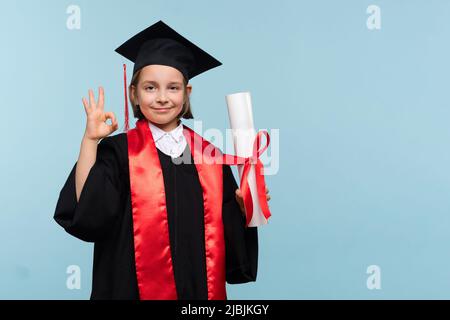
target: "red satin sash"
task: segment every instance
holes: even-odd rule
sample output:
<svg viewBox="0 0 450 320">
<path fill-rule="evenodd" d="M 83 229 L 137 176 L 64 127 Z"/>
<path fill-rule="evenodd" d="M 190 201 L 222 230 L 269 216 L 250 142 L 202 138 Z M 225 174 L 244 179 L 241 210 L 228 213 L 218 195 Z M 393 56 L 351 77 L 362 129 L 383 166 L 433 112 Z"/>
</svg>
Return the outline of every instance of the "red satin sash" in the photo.
<svg viewBox="0 0 450 320">
<path fill-rule="evenodd" d="M 134 235 L 135 259 L 138 286 L 140 298 L 144 300 L 177 299 L 170 245 L 163 175 L 156 147 L 147 120 L 138 120 L 135 128 L 127 132 L 131 195 Z M 221 155 L 220 151 L 189 128 L 185 127 L 183 131 L 193 156 L 203 193 L 204 208 L 205 241 L 208 300 L 216 299 L 221 300 L 226 299 L 225 276 L 225 248 L 222 215 L 223 182 L 222 171 L 222 164 L 215 162 L 214 158 Z"/>
</svg>

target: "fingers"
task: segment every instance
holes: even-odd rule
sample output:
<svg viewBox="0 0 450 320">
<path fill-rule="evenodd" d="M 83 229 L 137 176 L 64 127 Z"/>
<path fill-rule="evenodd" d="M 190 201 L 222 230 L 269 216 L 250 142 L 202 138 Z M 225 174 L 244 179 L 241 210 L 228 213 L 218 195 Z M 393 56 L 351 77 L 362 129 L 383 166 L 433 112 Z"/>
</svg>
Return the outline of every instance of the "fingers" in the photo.
<svg viewBox="0 0 450 320">
<path fill-rule="evenodd" d="M 271 198 L 269 194 L 269 190 L 267 186 L 265 188 L 266 194 L 266 198 L 268 202 Z"/>
<path fill-rule="evenodd" d="M 243 201 L 242 196 L 240 189 L 236 189 L 235 193 L 236 199 L 240 208 L 240 210 L 241 210 L 244 215 L 245 213 L 245 209 Z"/>
<path fill-rule="evenodd" d="M 242 193 L 240 189 L 236 189 L 236 192 L 235 193 L 238 200 L 240 201 L 244 198 L 243 197 Z M 270 201 L 271 197 L 268 193 L 269 193 L 269 191 L 267 187 L 266 188 L 266 197 L 267 201 Z"/>
<path fill-rule="evenodd" d="M 103 87 L 99 87 L 99 95 L 98 104 L 97 106 L 102 110 L 103 110 L 104 104 L 104 91 Z"/>
<path fill-rule="evenodd" d="M 241 192 L 240 189 L 236 189 L 235 194 L 236 198 L 239 203 L 239 204 L 243 204 L 243 197 Z"/>
<path fill-rule="evenodd" d="M 111 122 L 110 128 L 113 132 L 114 131 L 118 128 L 118 122 L 117 122 L 115 114 L 112 112 L 108 112 L 106 113 L 105 114 L 105 122 L 107 119 L 111 119 L 112 124 Z"/>
<path fill-rule="evenodd" d="M 96 105 L 93 91 L 90 88 L 89 91 L 89 104 L 91 108 L 96 108 Z"/>
<path fill-rule="evenodd" d="M 93 90 L 89 89 L 88 93 L 89 99 L 89 103 L 83 96 L 82 100 L 86 113 L 87 113 L 94 108 L 99 107 L 102 111 L 104 108 L 104 91 L 103 87 L 99 87 L 99 95 L 98 102 L 95 101 L 94 93 Z"/>
<path fill-rule="evenodd" d="M 89 106 L 87 101 L 83 96 L 82 101 L 83 105 L 86 112 L 86 115 L 89 111 Z"/>
<path fill-rule="evenodd" d="M 236 189 L 235 193 L 236 199 L 237 200 L 241 210 L 244 212 L 245 212 L 245 209 L 243 201 L 243 197 L 242 193 L 240 189 Z M 267 201 L 270 201 L 271 197 L 268 193 L 269 191 L 266 185 L 266 197 Z"/>
<path fill-rule="evenodd" d="M 112 124 L 113 126 L 116 122 L 117 123 L 115 115 L 113 112 L 106 112 L 105 115 L 105 122 L 107 119 L 111 119 Z"/>
</svg>

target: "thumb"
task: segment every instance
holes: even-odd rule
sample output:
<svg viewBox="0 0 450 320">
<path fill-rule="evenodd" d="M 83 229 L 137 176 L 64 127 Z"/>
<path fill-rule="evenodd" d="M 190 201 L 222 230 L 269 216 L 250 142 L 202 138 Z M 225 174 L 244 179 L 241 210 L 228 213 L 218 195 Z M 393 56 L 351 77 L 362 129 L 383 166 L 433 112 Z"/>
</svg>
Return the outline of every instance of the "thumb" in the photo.
<svg viewBox="0 0 450 320">
<path fill-rule="evenodd" d="M 115 131 L 118 127 L 118 124 L 114 113 L 112 112 L 108 112 L 106 113 L 105 114 L 105 118 L 106 120 L 110 119 L 111 121 L 111 125 L 108 125 L 108 127 L 111 133 Z"/>
<path fill-rule="evenodd" d="M 118 125 L 117 123 L 113 123 L 110 127 L 109 125 L 110 131 L 110 133 L 112 133 L 118 129 Z"/>
<path fill-rule="evenodd" d="M 112 112 L 107 112 L 103 115 L 105 116 L 105 120 L 110 119 L 111 119 L 112 124 L 113 126 L 115 122 L 116 124 L 116 118 L 114 113 Z"/>
</svg>

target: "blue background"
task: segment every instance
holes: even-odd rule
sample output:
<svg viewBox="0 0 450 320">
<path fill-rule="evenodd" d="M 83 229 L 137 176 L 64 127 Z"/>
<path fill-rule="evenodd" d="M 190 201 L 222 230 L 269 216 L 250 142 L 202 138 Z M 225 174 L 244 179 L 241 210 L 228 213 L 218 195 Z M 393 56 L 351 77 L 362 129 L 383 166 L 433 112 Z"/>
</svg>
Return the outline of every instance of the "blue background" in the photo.
<svg viewBox="0 0 450 320">
<path fill-rule="evenodd" d="M 78 156 L 86 118 L 81 99 L 89 88 L 105 87 L 107 109 L 113 111 L 123 123 L 122 58 L 114 52 L 115 48 L 132 35 L 161 19 L 222 61 L 224 65 L 194 79 L 191 100 L 195 117 L 203 121 L 203 127 L 225 130 L 229 124 L 224 95 L 246 90 L 252 93 L 256 128 L 280 129 L 280 165 L 278 173 L 266 178 L 272 198 L 270 205 L 273 216 L 269 225 L 259 228 L 260 248 L 258 279 L 255 283 L 227 286 L 230 299 L 450 299 L 450 140 L 448 84 L 450 47 L 450 2 L 445 0 L 349 1 L 205 1 L 21 1 L 3 1 L 0 10 L 1 51 L 1 111 L 0 204 L 0 299 L 86 299 L 90 295 L 93 245 L 71 237 L 52 220 L 59 192 Z M 69 290 L 66 286 L 66 267 L 79 264 L 81 271 L 81 290 Z M 68 30 L 66 8 L 73 3 L 81 8 L 81 30 Z M 381 7 L 381 30 L 368 30 L 366 8 L 372 4 Z M 366 285 L 368 265 L 378 265 L 381 270 L 381 290 L 369 290 Z"/>
</svg>

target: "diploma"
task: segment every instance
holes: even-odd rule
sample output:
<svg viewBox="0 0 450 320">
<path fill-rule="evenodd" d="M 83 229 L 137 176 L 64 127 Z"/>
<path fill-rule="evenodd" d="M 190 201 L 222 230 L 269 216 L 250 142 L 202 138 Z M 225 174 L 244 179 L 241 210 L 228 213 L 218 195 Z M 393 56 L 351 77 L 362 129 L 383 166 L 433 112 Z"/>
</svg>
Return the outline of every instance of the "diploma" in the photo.
<svg viewBox="0 0 450 320">
<path fill-rule="evenodd" d="M 240 157 L 252 157 L 256 133 L 254 127 L 251 97 L 249 92 L 244 92 L 227 95 L 226 100 L 233 139 L 235 154 Z M 253 205 L 253 214 L 248 225 L 250 227 L 255 227 L 267 224 L 267 220 L 262 211 L 257 191 L 255 172 L 255 165 L 251 165 L 247 178 L 249 188 Z M 244 165 L 238 165 L 238 171 L 240 179 L 242 180 L 243 170 Z"/>
</svg>

